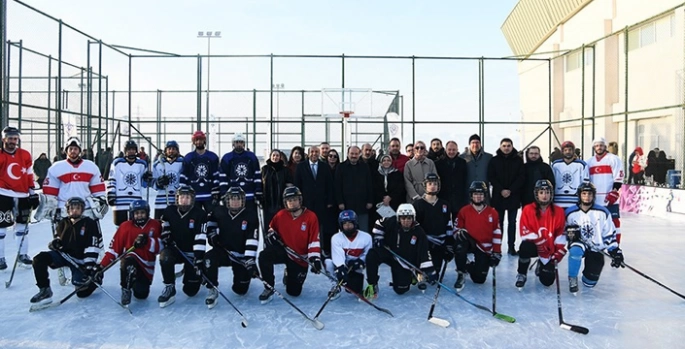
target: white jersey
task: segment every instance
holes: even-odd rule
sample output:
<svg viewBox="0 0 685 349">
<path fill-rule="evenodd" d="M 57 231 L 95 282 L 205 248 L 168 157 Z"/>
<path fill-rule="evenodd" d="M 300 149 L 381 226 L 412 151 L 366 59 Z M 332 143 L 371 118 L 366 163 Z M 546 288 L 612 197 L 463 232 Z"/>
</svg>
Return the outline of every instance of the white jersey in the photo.
<svg viewBox="0 0 685 349">
<path fill-rule="evenodd" d="M 136 200 L 142 199 L 142 189 L 147 187 L 147 183 L 143 183 L 142 176 L 147 171 L 147 163 L 143 160 L 137 158 L 133 163 L 129 163 L 125 158 L 118 158 L 113 161 L 109 176 L 109 182 L 107 186 L 107 195 L 116 197 L 113 211 L 128 210 L 130 203 Z"/>
<path fill-rule="evenodd" d="M 558 159 L 553 162 L 551 166 L 554 174 L 556 184 L 554 192 L 554 203 L 562 208 L 566 208 L 576 204 L 578 200 L 577 193 L 577 189 L 581 184 L 589 181 L 589 173 L 587 164 L 582 159 L 575 159 L 571 162 L 567 164 L 563 159 Z"/>
<path fill-rule="evenodd" d="M 615 227 L 610 213 L 606 207 L 595 204 L 587 212 L 583 212 L 578 205 L 573 206 L 566 209 L 566 225 L 579 225 L 581 233 L 580 238 L 584 245 L 594 251 L 598 251 L 606 249 L 613 249 L 618 247 Z"/>
<path fill-rule="evenodd" d="M 358 230 L 357 235 L 351 240 L 341 232 L 335 233 L 331 239 L 331 257 L 333 264 L 337 267 L 347 263 L 352 260 L 356 259 L 360 259 L 364 261 L 369 250 L 372 246 L 372 237 L 366 232 Z"/>
<path fill-rule="evenodd" d="M 90 201 L 85 199 L 90 196 L 106 196 L 106 191 L 104 182 L 98 167 L 91 160 L 82 160 L 75 164 L 67 160 L 61 160 L 53 164 L 48 170 L 47 176 L 43 184 L 43 193 L 47 196 L 51 196 L 56 198 L 58 207 L 64 207 L 68 199 L 74 197 L 79 197 L 85 200 L 86 204 L 86 209 L 90 208 Z"/>
<path fill-rule="evenodd" d="M 182 169 L 184 157 L 178 156 L 173 162 L 169 162 L 166 157 L 161 158 L 153 164 L 153 169 L 154 187 L 157 191 L 154 207 L 158 210 L 166 208 L 168 204 L 174 204 L 175 200 L 174 194 L 180 185 L 180 174 Z M 166 189 L 157 187 L 156 180 L 165 175 L 171 178 Z M 167 195 L 169 202 L 167 205 Z"/>
<path fill-rule="evenodd" d="M 602 205 L 606 205 L 605 200 L 606 195 L 614 189 L 614 183 L 622 184 L 624 179 L 624 171 L 622 162 L 616 155 L 606 152 L 602 157 L 592 156 L 587 162 L 589 168 L 590 178 L 590 182 L 595 186 L 597 193 L 595 200 L 595 203 Z"/>
</svg>

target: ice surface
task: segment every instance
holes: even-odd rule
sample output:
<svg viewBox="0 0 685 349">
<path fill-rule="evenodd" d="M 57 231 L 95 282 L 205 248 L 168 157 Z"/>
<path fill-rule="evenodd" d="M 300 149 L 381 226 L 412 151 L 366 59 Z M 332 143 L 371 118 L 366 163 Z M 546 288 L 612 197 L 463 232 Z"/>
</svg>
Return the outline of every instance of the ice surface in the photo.
<svg viewBox="0 0 685 349">
<path fill-rule="evenodd" d="M 155 301 L 163 287 L 158 267 L 149 298 L 143 301 L 133 299 L 131 316 L 100 291 L 85 299 L 72 298 L 60 307 L 29 314 L 29 299 L 37 290 L 32 270 L 18 268 L 11 288 L 0 290 L 0 313 L 3 319 L 3 329 L 0 333 L 0 348 L 338 348 L 685 348 L 685 301 L 627 269 L 613 269 L 606 263 L 599 283 L 594 290 L 583 287 L 575 297 L 568 292 L 565 259 L 560 268 L 563 309 L 566 322 L 590 328 L 590 334 L 583 335 L 560 329 L 558 323 L 555 287 L 543 287 L 530 271 L 525 289 L 520 292 L 514 287 L 517 258 L 505 255 L 498 269 L 497 311 L 515 317 L 518 322 L 511 324 L 501 321 L 446 292 L 441 292 L 434 316 L 448 320 L 452 324 L 446 329 L 427 322 L 427 316 L 435 289 L 429 288 L 424 295 L 414 287 L 406 295 L 396 295 L 388 285 L 390 279 L 388 267 L 381 267 L 380 295 L 376 302 L 394 313 L 394 319 L 344 292 L 339 299 L 330 303 L 319 318 L 325 325 L 325 330 L 319 331 L 277 296 L 269 304 L 261 305 L 257 299 L 263 288 L 259 280 L 253 280 L 247 296 L 236 296 L 230 289 L 232 276 L 229 268 L 220 268 L 220 288 L 248 318 L 249 328 L 241 328 L 238 314 L 221 298 L 217 307 L 209 311 L 203 302 L 207 292 L 204 287 L 197 296 L 189 298 L 182 293 L 180 279 L 177 284 L 176 303 L 162 310 Z M 626 214 L 622 219 L 623 249 L 627 263 L 681 293 L 685 293 L 685 235 L 682 228 L 685 217 L 675 214 L 657 218 Z M 289 298 L 306 313 L 313 316 L 325 300 L 331 283 L 325 276 L 308 274 L 302 296 Z M 45 249 L 52 235 L 47 221 L 30 225 L 30 252 L 32 256 Z M 491 274 L 484 285 L 475 285 L 468 279 L 462 295 L 473 301 L 491 307 Z M 113 267 L 106 275 L 103 286 L 118 298 L 120 294 L 118 274 Z M 73 291 L 73 286 L 58 286 L 56 271 L 50 271 L 54 302 Z M 114 231 L 111 214 L 101 222 L 106 247 Z M 11 234 L 6 239 L 7 263 L 12 266 L 16 251 Z M 284 293 L 282 266 L 276 268 L 277 289 Z M 453 285 L 457 276 L 451 265 L 443 283 Z M 0 279 L 7 281 L 10 269 L 0 272 Z"/>
</svg>

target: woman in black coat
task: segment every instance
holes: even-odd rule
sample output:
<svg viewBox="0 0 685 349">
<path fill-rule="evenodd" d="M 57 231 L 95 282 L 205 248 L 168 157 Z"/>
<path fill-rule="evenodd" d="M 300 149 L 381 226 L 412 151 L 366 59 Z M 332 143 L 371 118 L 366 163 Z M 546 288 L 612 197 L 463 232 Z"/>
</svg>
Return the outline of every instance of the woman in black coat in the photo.
<svg viewBox="0 0 685 349">
<path fill-rule="evenodd" d="M 282 197 L 283 192 L 286 186 L 292 186 L 293 179 L 289 170 L 284 164 L 281 158 L 281 152 L 276 149 L 271 151 L 270 158 L 266 161 L 266 165 L 261 168 L 263 191 L 263 201 L 264 223 L 265 227 L 262 227 L 265 231 L 274 215 L 284 207 Z"/>
<path fill-rule="evenodd" d="M 388 206 L 396 211 L 399 205 L 404 203 L 406 195 L 406 188 L 404 182 L 404 177 L 402 173 L 392 166 L 392 159 L 390 155 L 383 155 L 381 158 L 378 170 L 372 173 L 374 196 L 374 206 L 379 203 L 385 206 Z M 381 218 L 376 212 L 375 219 Z"/>
</svg>

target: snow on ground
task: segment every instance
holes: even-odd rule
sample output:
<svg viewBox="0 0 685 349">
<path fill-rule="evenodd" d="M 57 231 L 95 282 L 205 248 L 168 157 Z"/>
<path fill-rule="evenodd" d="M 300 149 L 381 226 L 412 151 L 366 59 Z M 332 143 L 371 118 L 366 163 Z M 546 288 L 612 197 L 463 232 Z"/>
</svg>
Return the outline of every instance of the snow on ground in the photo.
<svg viewBox="0 0 685 349">
<path fill-rule="evenodd" d="M 220 288 L 248 318 L 249 326 L 243 329 L 234 310 L 220 297 L 218 306 L 209 311 L 204 304 L 206 289 L 191 299 L 185 296 L 178 281 L 176 303 L 161 310 L 155 300 L 162 290 L 161 269 L 157 268 L 149 299 L 131 303 L 131 316 L 100 291 L 85 299 L 72 298 L 60 307 L 33 313 L 28 313 L 30 297 L 37 292 L 32 271 L 18 268 L 11 288 L 0 290 L 0 306 L 4 327 L 0 335 L 0 348 L 310 348 L 486 348 L 560 348 L 681 348 L 685 342 L 685 301 L 633 272 L 611 268 L 607 262 L 597 288 L 589 289 L 581 286 L 581 292 L 575 297 L 568 292 L 566 260 L 560 267 L 564 320 L 569 323 L 588 327 L 591 333 L 583 335 L 558 328 L 556 288 L 539 285 L 531 270 L 526 288 L 521 293 L 514 287 L 517 258 L 505 255 L 497 271 L 497 311 L 517 318 L 513 325 L 499 320 L 442 290 L 434 315 L 448 320 L 452 325 L 442 329 L 425 321 L 435 292 L 431 287 L 423 294 L 415 288 L 400 297 L 389 286 L 390 277 L 388 267 L 381 267 L 380 296 L 375 303 L 392 311 L 394 319 L 347 294 L 329 304 L 319 318 L 326 326 L 319 332 L 281 299 L 275 297 L 271 303 L 262 306 L 257 299 L 264 286 L 257 280 L 253 280 L 247 296 L 236 296 L 230 289 L 232 276 L 229 268 L 220 269 Z M 685 236 L 682 232 L 683 216 L 673 215 L 660 219 L 627 214 L 623 219 L 623 248 L 627 263 L 681 293 L 685 293 L 685 263 L 682 252 L 685 248 Z M 301 297 L 288 297 L 304 311 L 313 317 L 326 298 L 331 283 L 324 276 L 309 274 Z M 50 224 L 46 221 L 30 225 L 30 252 L 32 256 L 45 249 L 51 238 Z M 492 300 L 491 273 L 485 285 L 476 285 L 468 281 L 461 295 L 475 302 L 490 307 Z M 103 286 L 118 299 L 120 295 L 118 272 L 108 271 Z M 73 286 L 59 286 L 55 271 L 50 271 L 55 303 L 73 290 Z M 110 214 L 101 222 L 106 247 L 115 230 Z M 6 238 L 6 255 L 11 269 L 16 251 L 12 236 Z M 444 281 L 446 285 L 453 285 L 456 278 L 452 262 Z M 281 267 L 276 269 L 277 288 L 285 294 Z M 0 279 L 8 280 L 10 273 L 10 269 L 0 272 Z"/>
</svg>

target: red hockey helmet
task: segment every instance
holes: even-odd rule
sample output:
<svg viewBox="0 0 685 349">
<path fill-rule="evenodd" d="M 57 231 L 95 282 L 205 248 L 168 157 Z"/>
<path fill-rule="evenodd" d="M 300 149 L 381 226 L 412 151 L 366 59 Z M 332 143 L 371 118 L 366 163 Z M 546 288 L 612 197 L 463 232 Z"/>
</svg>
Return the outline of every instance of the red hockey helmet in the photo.
<svg viewBox="0 0 685 349">
<path fill-rule="evenodd" d="M 574 149 L 575 149 L 575 146 L 573 142 L 569 141 L 564 141 L 561 145 L 561 149 L 563 150 L 565 148 L 570 147 Z"/>
<path fill-rule="evenodd" d="M 191 141 L 192 142 L 194 143 L 196 139 L 205 139 L 206 141 L 206 136 L 204 132 L 200 130 L 196 131 L 195 131 L 192 136 Z"/>
</svg>

